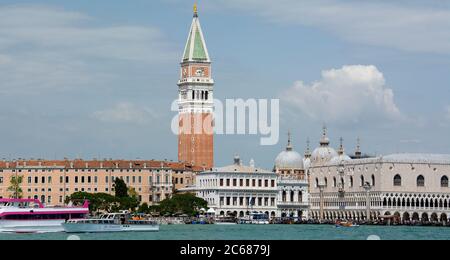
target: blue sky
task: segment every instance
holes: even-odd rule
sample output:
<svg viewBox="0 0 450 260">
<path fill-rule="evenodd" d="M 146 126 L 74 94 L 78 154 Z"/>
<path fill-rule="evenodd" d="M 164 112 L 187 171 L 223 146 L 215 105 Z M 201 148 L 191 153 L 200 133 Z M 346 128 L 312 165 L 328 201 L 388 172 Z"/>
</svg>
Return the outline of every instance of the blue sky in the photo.
<svg viewBox="0 0 450 260">
<path fill-rule="evenodd" d="M 308 136 L 313 147 L 317 146 L 323 123 L 327 124 L 333 145 L 337 146 L 342 135 L 348 153 L 353 153 L 357 136 L 361 137 L 363 150 L 372 154 L 386 154 L 400 152 L 450 153 L 450 10 L 450 4 L 443 1 L 350 1 L 326 0 L 307 1 L 291 0 L 271 1 L 267 0 L 200 0 L 200 17 L 213 64 L 215 82 L 215 98 L 281 98 L 281 141 L 277 146 L 259 147 L 259 136 L 217 136 L 216 141 L 216 160 L 218 165 L 228 164 L 236 152 L 247 162 L 253 157 L 259 165 L 270 169 L 277 154 L 284 148 L 287 130 L 292 130 L 296 149 L 303 153 Z M 0 134 L 4 137 L 0 147 L 0 157 L 8 159 L 19 158 L 93 158 L 162 159 L 177 160 L 177 142 L 170 130 L 170 121 L 174 115 L 169 106 L 177 95 L 178 68 L 192 17 L 192 1 L 181 0 L 151 1 L 90 0 L 64 1 L 19 1 L 3 0 L 0 8 Z"/>
</svg>

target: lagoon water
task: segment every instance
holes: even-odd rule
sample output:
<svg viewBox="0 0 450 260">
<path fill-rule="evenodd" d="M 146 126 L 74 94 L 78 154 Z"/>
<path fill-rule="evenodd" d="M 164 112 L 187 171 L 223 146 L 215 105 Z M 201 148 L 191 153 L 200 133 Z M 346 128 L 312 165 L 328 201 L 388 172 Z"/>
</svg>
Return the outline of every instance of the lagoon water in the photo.
<svg viewBox="0 0 450 260">
<path fill-rule="evenodd" d="M 450 240 L 450 228 L 432 227 L 396 227 L 374 226 L 363 226 L 356 228 L 335 228 L 334 226 L 322 225 L 240 225 L 231 226 L 210 225 L 162 225 L 160 232 L 152 233 L 123 233 L 101 234 L 78 234 L 74 237 L 64 233 L 42 234 L 0 234 L 0 240 L 65 240 L 79 237 L 82 240 L 325 240 L 365 240 L 370 239 L 393 240 Z"/>
</svg>

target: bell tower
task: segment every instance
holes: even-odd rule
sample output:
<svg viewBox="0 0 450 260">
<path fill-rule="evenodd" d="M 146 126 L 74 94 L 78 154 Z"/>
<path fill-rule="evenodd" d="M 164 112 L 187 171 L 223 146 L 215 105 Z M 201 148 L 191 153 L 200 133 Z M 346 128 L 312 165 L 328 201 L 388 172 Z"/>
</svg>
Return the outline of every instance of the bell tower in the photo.
<svg viewBox="0 0 450 260">
<path fill-rule="evenodd" d="M 211 74 L 211 62 L 198 16 L 197 4 L 195 3 L 193 19 L 181 63 L 181 68 L 180 79 L 178 83 L 179 91 L 179 96 L 178 101 L 179 109 L 178 158 L 180 162 L 190 163 L 197 167 L 202 167 L 206 169 L 211 169 L 214 165 L 214 127 L 213 114 L 214 106 L 213 91 L 214 81 Z"/>
</svg>

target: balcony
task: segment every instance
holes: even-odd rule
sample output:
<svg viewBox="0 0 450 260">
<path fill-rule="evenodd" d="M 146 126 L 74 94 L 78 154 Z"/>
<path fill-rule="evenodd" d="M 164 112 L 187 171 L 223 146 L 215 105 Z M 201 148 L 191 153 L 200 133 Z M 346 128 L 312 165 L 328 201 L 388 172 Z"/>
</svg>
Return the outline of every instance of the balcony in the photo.
<svg viewBox="0 0 450 260">
<path fill-rule="evenodd" d="M 309 203 L 305 202 L 292 202 L 288 201 L 282 202 L 284 201 L 278 201 L 277 204 L 278 207 L 296 208 L 300 208 L 299 207 L 303 208 L 307 208 L 309 207 Z"/>
</svg>

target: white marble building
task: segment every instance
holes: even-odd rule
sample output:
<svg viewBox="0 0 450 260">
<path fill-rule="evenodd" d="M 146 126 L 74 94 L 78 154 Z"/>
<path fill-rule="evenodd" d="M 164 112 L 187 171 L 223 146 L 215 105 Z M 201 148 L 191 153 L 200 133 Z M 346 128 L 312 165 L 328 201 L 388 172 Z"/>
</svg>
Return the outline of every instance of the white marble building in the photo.
<svg viewBox="0 0 450 260">
<path fill-rule="evenodd" d="M 298 152 L 294 151 L 291 141 L 290 133 L 288 143 L 285 151 L 281 152 L 277 157 L 275 163 L 274 171 L 277 175 L 278 197 L 277 202 L 278 216 L 284 218 L 299 218 L 303 219 L 308 218 L 309 200 L 309 196 L 308 179 L 305 170 L 303 157 Z"/>
<path fill-rule="evenodd" d="M 320 147 L 312 154 L 311 165 L 309 169 L 311 198 L 310 199 L 311 218 L 332 220 L 343 219 L 363 220 L 367 219 L 367 212 L 370 211 L 371 219 L 392 218 L 398 221 L 447 221 L 450 213 L 450 190 L 448 180 L 450 176 L 450 155 L 422 154 L 398 154 L 361 159 L 350 159 L 345 153 L 342 145 L 337 153 L 330 146 L 325 130 Z"/>
<path fill-rule="evenodd" d="M 201 173 L 197 175 L 195 191 L 198 197 L 205 199 L 208 203 L 209 207 L 214 209 L 217 215 L 234 215 L 238 217 L 243 217 L 248 215 L 252 212 L 264 213 L 273 218 L 278 216 L 277 207 L 277 197 L 278 193 L 277 180 L 277 174 L 272 172 L 257 168 L 253 165 L 249 166 L 243 166 L 239 157 L 236 157 L 234 164 L 226 167 L 213 169 L 214 170 Z"/>
</svg>

